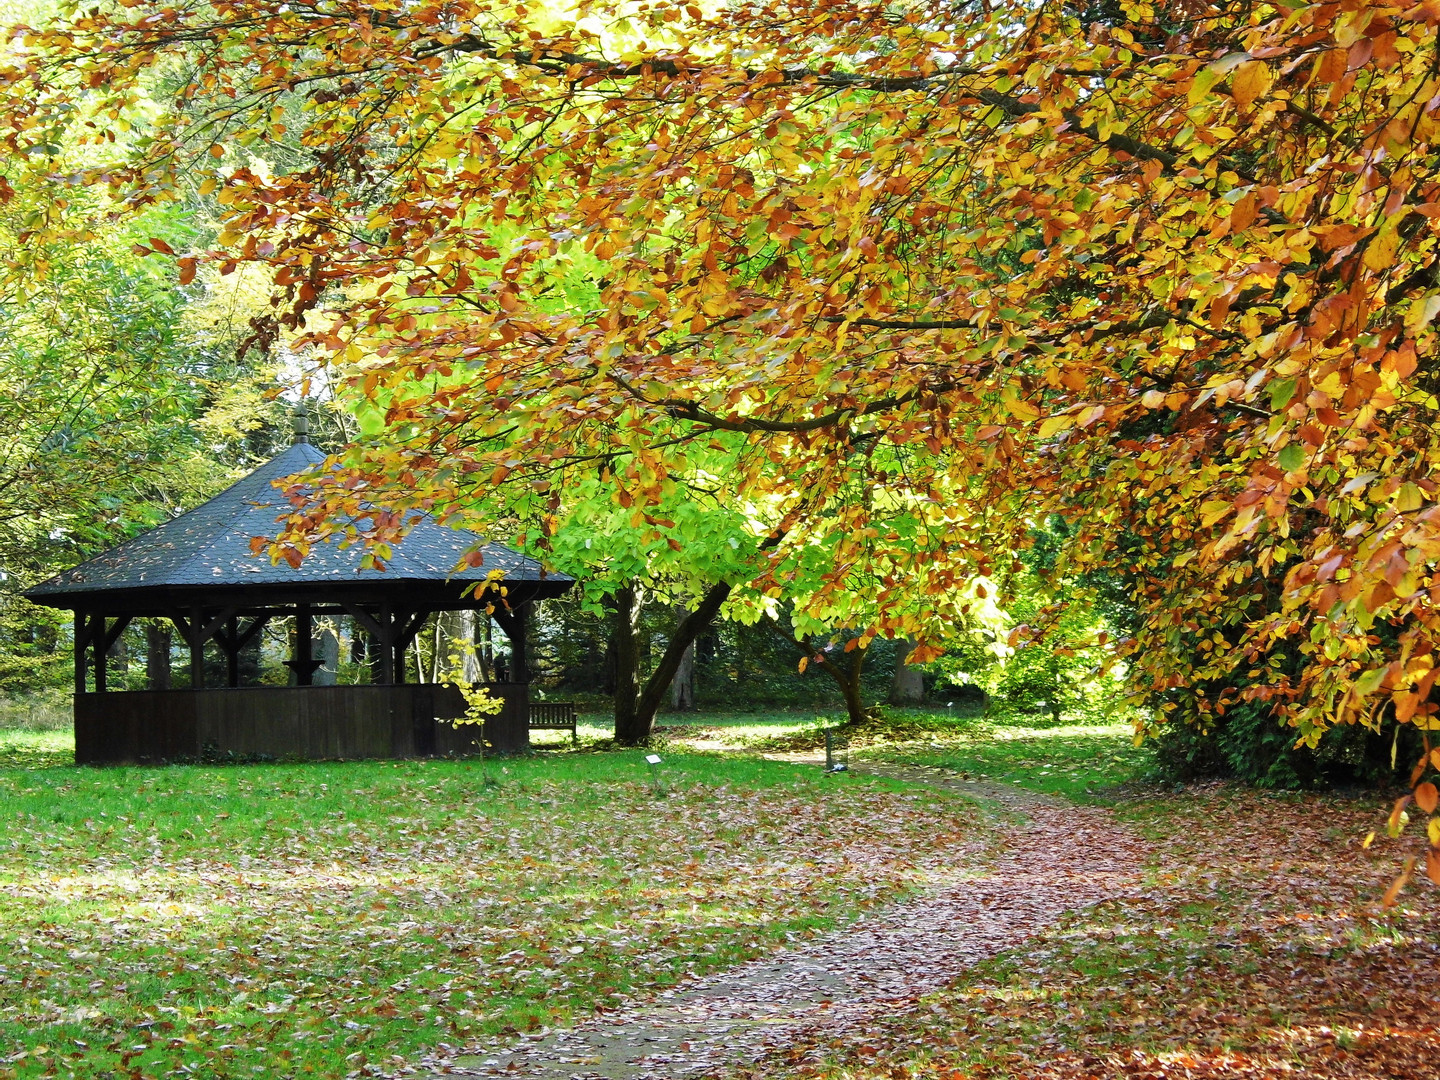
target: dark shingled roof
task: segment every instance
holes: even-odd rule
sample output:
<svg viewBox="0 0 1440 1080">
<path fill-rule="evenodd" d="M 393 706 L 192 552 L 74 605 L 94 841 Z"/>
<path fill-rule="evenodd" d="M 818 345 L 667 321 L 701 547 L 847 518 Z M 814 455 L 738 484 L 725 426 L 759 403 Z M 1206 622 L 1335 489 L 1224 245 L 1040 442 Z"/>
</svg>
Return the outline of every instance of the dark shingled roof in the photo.
<svg viewBox="0 0 1440 1080">
<path fill-rule="evenodd" d="M 25 595 L 34 602 L 68 608 L 73 600 L 123 591 L 206 587 L 311 586 L 327 583 L 366 583 L 397 585 L 405 582 L 462 583 L 484 579 L 489 571 L 502 569 L 507 582 L 546 582 L 558 593 L 573 581 L 566 575 L 546 573 L 537 561 L 496 542 L 483 545 L 483 565 L 461 572 L 453 570 L 477 539 L 474 533 L 452 529 L 426 517 L 395 547 L 384 571 L 359 567 L 365 549 L 360 543 L 344 549 L 334 542 L 315 546 L 297 569 L 283 562 L 273 566 L 267 554 L 251 554 L 251 537 L 274 534 L 277 518 L 289 506 L 272 481 L 313 470 L 326 456 L 306 442 L 299 442 L 204 504 L 28 590 Z"/>
</svg>

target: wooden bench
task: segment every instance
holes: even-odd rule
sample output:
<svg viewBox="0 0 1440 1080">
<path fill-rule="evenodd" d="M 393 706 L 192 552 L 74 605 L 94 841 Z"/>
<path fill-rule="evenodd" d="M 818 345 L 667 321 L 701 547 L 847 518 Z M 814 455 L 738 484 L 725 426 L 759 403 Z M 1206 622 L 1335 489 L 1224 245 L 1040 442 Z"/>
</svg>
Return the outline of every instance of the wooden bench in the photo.
<svg viewBox="0 0 1440 1080">
<path fill-rule="evenodd" d="M 575 706 L 573 702 L 530 702 L 529 707 L 528 724 L 529 730 L 568 730 L 571 734 L 572 742 L 578 742 L 577 723 Z"/>
</svg>

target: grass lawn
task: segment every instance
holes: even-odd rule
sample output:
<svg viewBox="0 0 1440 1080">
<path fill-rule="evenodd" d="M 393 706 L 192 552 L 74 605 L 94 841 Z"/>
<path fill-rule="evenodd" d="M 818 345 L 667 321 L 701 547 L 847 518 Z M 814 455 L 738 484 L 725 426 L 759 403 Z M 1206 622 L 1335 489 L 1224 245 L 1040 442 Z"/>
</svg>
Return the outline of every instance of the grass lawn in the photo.
<svg viewBox="0 0 1440 1080">
<path fill-rule="evenodd" d="M 963 777 L 1004 782 L 1081 801 L 1108 801 L 1120 788 L 1148 780 L 1154 768 L 1149 746 L 1135 747 L 1132 727 L 1125 725 L 1072 725 L 1035 728 L 1019 726 L 985 726 L 962 729 L 952 737 L 868 747 L 855 756 L 948 769 Z"/>
<path fill-rule="evenodd" d="M 772 761 L 689 753 L 687 744 L 805 749 L 821 743 L 813 712 L 667 716 L 660 791 L 638 752 L 547 754 L 508 763 L 410 762 L 90 770 L 70 766 L 68 737 L 45 731 L 0 736 L 0 1077 L 327 1076 L 396 1067 L 437 1046 L 552 1023 L 734 963 L 792 937 L 814 933 L 917 886 L 933 862 L 981 826 L 972 805 L 931 791 Z M 903 712 L 887 732 L 854 731 L 849 755 L 930 766 L 1086 801 L 1102 801 L 1155 846 L 1146 884 L 1131 897 L 1066 917 L 1018 951 L 981 963 L 956 984 L 857 1033 L 838 1024 L 786 1057 L 756 1064 L 751 1075 L 796 1080 L 1032 1080 L 1067 1077 L 1330 1078 L 1431 1076 L 1440 1057 L 1440 1030 L 1430 988 L 1440 957 L 1440 906 L 1434 886 L 1419 881 L 1387 912 L 1377 902 L 1424 823 L 1363 848 L 1361 838 L 1384 821 L 1383 799 L 1268 795 L 1219 784 L 1160 789 L 1145 783 L 1152 766 L 1125 726 L 1016 727 L 939 710 Z"/>
<path fill-rule="evenodd" d="M 644 996 L 691 973 L 726 967 L 796 935 L 815 933 L 918 885 L 930 863 L 976 827 L 971 804 L 921 789 L 760 760 L 665 753 L 658 793 L 640 753 L 546 755 L 501 764 L 445 761 L 90 769 L 58 764 L 68 751 L 63 739 L 41 733 L 0 737 L 0 1076 L 339 1076 L 370 1063 L 383 1069 L 442 1043 L 460 1046 L 479 1035 L 555 1022 L 629 995 Z"/>
</svg>

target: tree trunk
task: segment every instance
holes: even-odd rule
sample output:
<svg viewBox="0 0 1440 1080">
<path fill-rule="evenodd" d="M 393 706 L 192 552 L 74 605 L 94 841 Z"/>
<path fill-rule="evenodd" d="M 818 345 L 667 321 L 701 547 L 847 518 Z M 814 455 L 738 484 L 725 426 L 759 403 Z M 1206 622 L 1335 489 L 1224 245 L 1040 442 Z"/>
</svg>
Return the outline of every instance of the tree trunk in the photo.
<svg viewBox="0 0 1440 1080">
<path fill-rule="evenodd" d="M 646 739 L 653 729 L 655 715 L 672 683 L 686 653 L 690 651 L 697 637 L 713 623 L 733 587 L 727 583 L 718 583 L 707 590 L 694 610 L 687 613 L 671 636 L 666 649 L 642 691 L 636 706 L 636 725 L 644 727 Z"/>
<path fill-rule="evenodd" d="M 655 715 L 671 688 L 684 658 L 700 634 L 711 625 L 731 590 L 730 584 L 720 583 L 709 588 L 693 611 L 688 612 L 675 629 L 660 660 L 637 695 L 639 649 L 636 628 L 640 606 L 639 591 L 633 587 L 617 590 L 612 596 L 616 614 L 616 627 L 612 642 L 615 664 L 615 693 L 616 743 L 629 746 L 641 745 L 653 735 Z"/>
<path fill-rule="evenodd" d="M 696 650 L 696 642 L 692 640 L 682 653 L 681 660 L 671 684 L 670 706 L 677 711 L 693 711 L 695 707 L 694 682 L 694 673 Z M 677 608 L 677 615 L 683 620 L 685 608 Z"/>
<path fill-rule="evenodd" d="M 146 623 L 146 664 L 147 684 L 150 690 L 169 690 L 171 685 L 170 670 L 170 654 L 172 642 L 171 631 L 157 620 L 152 620 Z"/>
<path fill-rule="evenodd" d="M 449 638 L 446 623 L 451 613 L 437 612 L 434 617 L 431 653 L 429 682 L 437 684 L 441 682 L 445 669 L 445 655 L 448 651 Z"/>
<path fill-rule="evenodd" d="M 486 617 L 482 611 L 464 610 L 455 613 L 455 639 L 459 644 L 459 653 L 461 657 L 461 677 L 467 683 L 473 686 L 489 681 L 484 660 L 484 641 L 479 620 Z"/>
<path fill-rule="evenodd" d="M 475 611 L 474 635 L 473 639 L 476 643 L 480 680 L 486 683 L 495 682 L 494 669 L 493 622 L 487 611 Z"/>
<path fill-rule="evenodd" d="M 848 664 L 841 665 L 818 650 L 813 653 L 819 664 L 836 683 L 840 690 L 845 704 L 849 723 L 860 724 L 870 718 L 862 697 L 861 680 L 866 651 L 858 645 L 850 650 Z"/>
<path fill-rule="evenodd" d="M 895 705 L 915 705 L 923 703 L 925 697 L 923 672 L 908 663 L 908 658 L 916 643 L 907 638 L 901 638 L 896 641 L 897 647 L 894 673 L 888 699 L 889 703 Z"/>
<path fill-rule="evenodd" d="M 259 685 L 261 680 L 264 631 L 260 630 L 238 653 L 238 664 L 239 683 L 242 687 Z"/>
<path fill-rule="evenodd" d="M 128 674 L 129 664 L 129 651 L 124 633 L 118 635 L 108 652 L 109 670 L 121 676 Z"/>
<path fill-rule="evenodd" d="M 611 595 L 614 612 L 614 624 L 611 641 L 615 665 L 614 702 L 615 740 L 621 745 L 639 745 L 651 736 L 652 723 L 641 724 L 638 717 L 636 690 L 639 658 L 637 624 L 643 600 L 641 590 L 632 585 L 616 589 Z"/>
<path fill-rule="evenodd" d="M 325 623 L 318 636 L 318 657 L 321 661 L 321 667 L 314 673 L 313 685 L 333 686 L 338 683 L 340 644 L 336 629 L 331 625 Z"/>
</svg>

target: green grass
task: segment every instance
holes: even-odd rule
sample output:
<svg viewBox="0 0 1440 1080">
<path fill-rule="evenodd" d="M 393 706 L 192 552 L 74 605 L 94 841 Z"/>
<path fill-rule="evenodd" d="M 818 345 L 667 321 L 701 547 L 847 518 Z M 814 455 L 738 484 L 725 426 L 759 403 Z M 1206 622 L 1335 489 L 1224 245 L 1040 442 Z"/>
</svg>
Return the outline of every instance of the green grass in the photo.
<svg viewBox="0 0 1440 1080">
<path fill-rule="evenodd" d="M 1147 779 L 1154 770 L 1149 746 L 1134 747 L 1132 728 L 1122 725 L 1071 725 L 1054 727 L 978 726 L 956 731 L 950 738 L 940 734 L 928 741 L 910 741 L 888 746 L 872 746 L 860 752 L 863 757 L 949 769 L 964 777 L 1011 783 L 1037 791 L 1084 801 L 1105 798 L 1119 786 Z"/>
<path fill-rule="evenodd" d="M 485 1034 L 558 1022 L 607 1002 L 650 994 L 690 974 L 723 968 L 793 937 L 815 933 L 918 886 L 926 858 L 950 849 L 973 830 L 974 807 L 938 793 L 768 761 L 663 752 L 661 798 L 640 753 L 542 755 L 508 762 L 431 761 L 91 769 L 59 764 L 70 750 L 54 733 L 0 736 L 0 1077 L 204 1074 L 217 1077 L 344 1075 L 368 1061 L 386 1069 L 441 1043 L 460 1045 Z"/>
<path fill-rule="evenodd" d="M 0 730 L 0 769 L 35 769 L 74 764 L 74 746 L 73 733 L 68 730 L 31 731 L 25 730 Z"/>
</svg>

